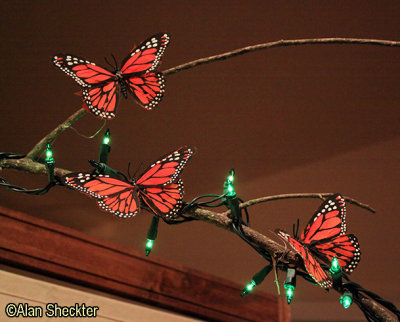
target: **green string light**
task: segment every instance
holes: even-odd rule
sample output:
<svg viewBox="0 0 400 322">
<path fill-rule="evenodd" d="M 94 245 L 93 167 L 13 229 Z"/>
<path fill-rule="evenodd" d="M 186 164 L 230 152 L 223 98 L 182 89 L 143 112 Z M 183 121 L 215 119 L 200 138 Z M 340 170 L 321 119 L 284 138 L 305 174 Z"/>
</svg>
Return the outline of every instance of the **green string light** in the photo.
<svg viewBox="0 0 400 322">
<path fill-rule="evenodd" d="M 234 178 L 234 169 L 231 169 L 227 178 L 225 182 L 224 183 L 224 194 L 225 194 L 229 197 L 231 197 L 236 196 L 236 195 L 233 184 Z"/>
<path fill-rule="evenodd" d="M 338 258 L 334 257 L 331 262 L 331 266 L 329 270 L 332 276 L 333 280 L 333 286 L 339 288 L 341 287 L 342 283 L 342 271 Z"/>
<path fill-rule="evenodd" d="M 246 285 L 246 286 L 242 291 L 240 295 L 241 296 L 243 296 L 252 291 L 254 287 L 262 283 L 265 278 L 272 269 L 272 265 L 268 264 L 270 265 L 265 266 L 262 270 L 256 273 L 253 277 L 250 283 Z"/>
<path fill-rule="evenodd" d="M 284 287 L 286 290 L 286 299 L 288 304 L 290 304 L 292 300 L 294 295 L 294 291 L 296 284 L 296 272 L 295 268 L 288 268 L 287 271 L 286 279 L 284 283 Z"/>
<path fill-rule="evenodd" d="M 151 239 L 147 239 L 145 251 L 147 257 L 150 254 L 153 246 L 154 240 Z"/>
<path fill-rule="evenodd" d="M 55 162 L 53 157 L 53 153 L 51 147 L 49 143 L 47 143 L 45 154 L 46 155 L 45 162 L 46 170 L 47 168 L 48 178 L 49 182 L 54 182 L 54 176 Z"/>
<path fill-rule="evenodd" d="M 287 303 L 290 304 L 292 300 L 294 293 L 295 286 L 290 284 L 285 284 L 284 287 L 286 290 L 286 295 Z"/>
<path fill-rule="evenodd" d="M 47 145 L 45 155 L 46 153 L 46 162 L 54 162 L 52 149 L 51 148 L 50 144 L 48 143 Z"/>
<path fill-rule="evenodd" d="M 110 139 L 110 132 L 108 128 L 104 136 L 103 140 L 103 144 L 108 145 L 109 145 Z"/>
<path fill-rule="evenodd" d="M 99 154 L 99 162 L 102 163 L 107 164 L 108 160 L 108 155 L 111 149 L 110 142 L 110 131 L 111 130 L 107 129 L 104 135 L 102 144 L 100 145 Z"/>
<path fill-rule="evenodd" d="M 147 233 L 147 240 L 145 250 L 146 256 L 148 256 L 151 252 L 155 241 L 157 237 L 158 231 L 159 217 L 155 216 L 153 216 L 150 226 Z"/>
<path fill-rule="evenodd" d="M 340 302 L 343 306 L 346 309 L 350 307 L 352 303 L 353 299 L 353 294 L 347 291 L 343 293 L 343 294 L 340 298 Z"/>
<path fill-rule="evenodd" d="M 243 296 L 252 291 L 255 286 L 257 285 L 255 281 L 254 280 L 250 280 L 252 281 L 248 284 L 246 286 L 242 291 L 240 295 L 241 296 Z"/>
<path fill-rule="evenodd" d="M 332 260 L 331 264 L 330 271 L 333 275 L 338 273 L 341 272 L 341 265 L 340 267 L 339 262 L 337 258 L 335 256 Z"/>
</svg>

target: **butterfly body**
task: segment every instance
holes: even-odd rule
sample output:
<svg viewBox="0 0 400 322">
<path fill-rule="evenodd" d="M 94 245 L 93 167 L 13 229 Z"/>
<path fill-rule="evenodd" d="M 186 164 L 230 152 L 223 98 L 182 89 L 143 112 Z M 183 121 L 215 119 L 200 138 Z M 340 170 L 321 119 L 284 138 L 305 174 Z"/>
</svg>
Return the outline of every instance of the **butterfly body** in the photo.
<svg viewBox="0 0 400 322">
<path fill-rule="evenodd" d="M 114 73 L 115 73 L 116 77 L 116 79 L 114 80 L 118 81 L 119 87 L 121 91 L 121 92 L 125 99 L 128 99 L 128 91 L 126 82 L 122 73 L 118 68 Z"/>
<path fill-rule="evenodd" d="M 144 205 L 155 214 L 167 220 L 176 218 L 178 212 L 182 206 L 183 194 L 184 190 L 182 181 L 179 176 L 183 168 L 195 151 L 193 147 L 183 147 L 175 151 L 158 160 L 154 163 L 137 179 L 133 178 L 129 179 L 122 175 L 114 174 L 100 174 L 85 172 L 74 173 L 68 174 L 62 177 L 62 181 L 68 186 L 73 188 L 85 194 L 97 199 L 98 204 L 101 209 L 123 218 L 129 218 L 137 214 Z"/>
<path fill-rule="evenodd" d="M 71 77 L 82 87 L 82 91 L 85 104 L 92 113 L 99 117 L 109 119 L 115 117 L 120 91 L 126 99 L 129 92 L 143 108 L 150 110 L 158 104 L 163 96 L 165 89 L 165 80 L 163 74 L 155 71 L 169 42 L 170 36 L 165 33 L 160 33 L 149 38 L 137 47 L 123 60 L 121 68 L 115 68 L 114 72 L 90 62 L 84 58 L 69 54 L 61 54 L 53 56 L 53 63 L 64 72 Z"/>
<path fill-rule="evenodd" d="M 276 230 L 278 236 L 287 241 L 300 256 L 303 260 L 307 271 L 312 278 L 323 288 L 330 288 L 333 284 L 331 275 L 321 267 L 321 263 L 328 265 L 335 256 L 338 260 L 340 265 L 345 272 L 350 273 L 355 269 L 360 260 L 361 253 L 359 244 L 355 235 L 346 233 L 347 228 L 345 220 L 346 214 L 346 209 L 343 196 L 336 194 L 324 201 L 312 217 L 299 238 L 294 238 L 282 230 Z"/>
</svg>

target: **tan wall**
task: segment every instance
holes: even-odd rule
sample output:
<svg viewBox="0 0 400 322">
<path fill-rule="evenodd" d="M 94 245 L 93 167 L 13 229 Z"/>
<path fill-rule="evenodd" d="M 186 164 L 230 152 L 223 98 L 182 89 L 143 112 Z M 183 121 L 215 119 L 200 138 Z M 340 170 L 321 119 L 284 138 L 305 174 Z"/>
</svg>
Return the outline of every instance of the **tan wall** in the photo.
<svg viewBox="0 0 400 322">
<path fill-rule="evenodd" d="M 138 303 L 124 300 L 106 295 L 99 292 L 94 293 L 87 289 L 83 288 L 78 288 L 63 282 L 61 286 L 52 279 L 44 280 L 33 275 L 29 276 L 22 275 L 18 272 L 0 269 L 0 321 L 27 321 L 27 318 L 8 318 L 5 314 L 5 309 L 8 303 L 27 303 L 31 306 L 39 306 L 43 307 L 43 317 L 33 320 L 48 321 L 66 321 L 70 320 L 87 321 L 93 321 L 93 318 L 81 318 L 77 319 L 67 318 L 45 318 L 46 303 L 57 303 L 61 306 L 74 306 L 76 302 L 80 304 L 84 303 L 88 306 L 98 306 L 99 308 L 96 321 L 186 321 L 196 321 L 195 319 L 186 317 L 157 309 Z"/>
</svg>

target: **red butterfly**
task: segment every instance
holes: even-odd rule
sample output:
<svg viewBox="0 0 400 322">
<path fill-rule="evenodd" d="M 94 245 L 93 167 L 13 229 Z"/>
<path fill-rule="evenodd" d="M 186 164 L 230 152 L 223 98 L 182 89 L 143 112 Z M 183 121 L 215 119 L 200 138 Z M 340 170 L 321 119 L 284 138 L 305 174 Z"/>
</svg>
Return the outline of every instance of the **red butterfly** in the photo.
<svg viewBox="0 0 400 322">
<path fill-rule="evenodd" d="M 349 273 L 353 271 L 359 263 L 361 254 L 360 247 L 357 238 L 352 234 L 346 234 L 346 221 L 345 223 L 346 210 L 344 198 L 340 194 L 336 194 L 325 200 L 312 217 L 298 240 L 292 237 L 288 234 L 280 230 L 275 231 L 279 236 L 289 242 L 289 243 L 303 259 L 308 274 L 323 288 L 328 288 L 332 287 L 332 278 L 330 274 L 327 274 L 321 266 L 319 261 L 329 265 L 333 258 L 337 258 L 342 269 Z"/>
<path fill-rule="evenodd" d="M 84 101 L 91 112 L 100 117 L 110 119 L 115 116 L 118 103 L 120 89 L 124 97 L 127 98 L 127 92 L 131 93 L 136 99 L 139 104 L 146 109 L 150 110 L 158 104 L 163 96 L 165 83 L 164 76 L 160 73 L 154 72 L 169 42 L 170 36 L 166 33 L 161 33 L 153 36 L 132 50 L 128 57 L 123 60 L 121 69 L 116 68 L 113 72 L 101 67 L 82 58 L 67 54 L 61 54 L 53 57 L 53 63 L 64 72 L 73 78 L 83 89 L 83 93 Z"/>
<path fill-rule="evenodd" d="M 72 173 L 68 174 L 62 177 L 62 181 L 67 185 L 79 191 L 97 199 L 99 206 L 104 210 L 112 213 L 120 217 L 127 218 L 134 216 L 139 212 L 141 200 L 145 203 L 152 212 L 161 217 L 168 220 L 175 218 L 182 205 L 183 192 L 184 192 L 182 181 L 179 176 L 183 168 L 195 151 L 195 148 L 189 147 L 183 147 L 161 158 L 155 162 L 136 180 L 133 177 L 130 181 L 123 175 L 84 173 L 86 172 Z"/>
</svg>

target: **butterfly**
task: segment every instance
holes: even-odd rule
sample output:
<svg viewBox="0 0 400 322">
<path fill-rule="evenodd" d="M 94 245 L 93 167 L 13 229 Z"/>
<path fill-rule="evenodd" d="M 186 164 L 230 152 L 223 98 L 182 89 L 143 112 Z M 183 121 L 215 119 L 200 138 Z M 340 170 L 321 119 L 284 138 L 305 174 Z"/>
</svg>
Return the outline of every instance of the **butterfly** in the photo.
<svg viewBox="0 0 400 322">
<path fill-rule="evenodd" d="M 100 208 L 106 211 L 123 218 L 129 218 L 135 215 L 140 211 L 142 202 L 156 215 L 168 220 L 175 219 L 182 205 L 183 194 L 184 190 L 182 181 L 179 176 L 185 166 L 195 151 L 194 147 L 183 147 L 162 157 L 147 168 L 144 172 L 137 180 L 133 178 L 129 180 L 123 174 L 99 174 L 95 172 L 78 172 L 65 175 L 61 179 L 64 184 L 92 197 L 96 199 Z"/>
<path fill-rule="evenodd" d="M 308 274 L 323 288 L 330 288 L 333 284 L 331 275 L 326 273 L 321 266 L 321 262 L 329 265 L 333 258 L 337 258 L 342 269 L 350 274 L 357 266 L 360 260 L 361 253 L 359 244 L 357 238 L 352 234 L 346 234 L 346 223 L 345 218 L 346 214 L 346 210 L 344 198 L 340 194 L 336 194 L 325 200 L 312 217 L 302 233 L 299 239 L 292 237 L 284 231 L 280 230 L 275 231 L 279 236 L 288 242 L 303 259 Z"/>
<path fill-rule="evenodd" d="M 161 100 L 165 90 L 165 80 L 163 74 L 155 71 L 170 40 L 170 35 L 166 33 L 161 33 L 151 37 L 132 50 L 130 54 L 122 61 L 122 66 L 119 70 L 116 66 L 114 72 L 90 62 L 83 58 L 68 54 L 61 54 L 53 56 L 53 64 L 75 80 L 83 89 L 83 96 L 84 102 L 90 111 L 95 115 L 101 118 L 112 119 L 115 115 L 119 98 L 119 90 L 126 99 L 128 92 L 133 95 L 137 102 L 146 109 L 149 110 L 156 106 Z"/>
</svg>

